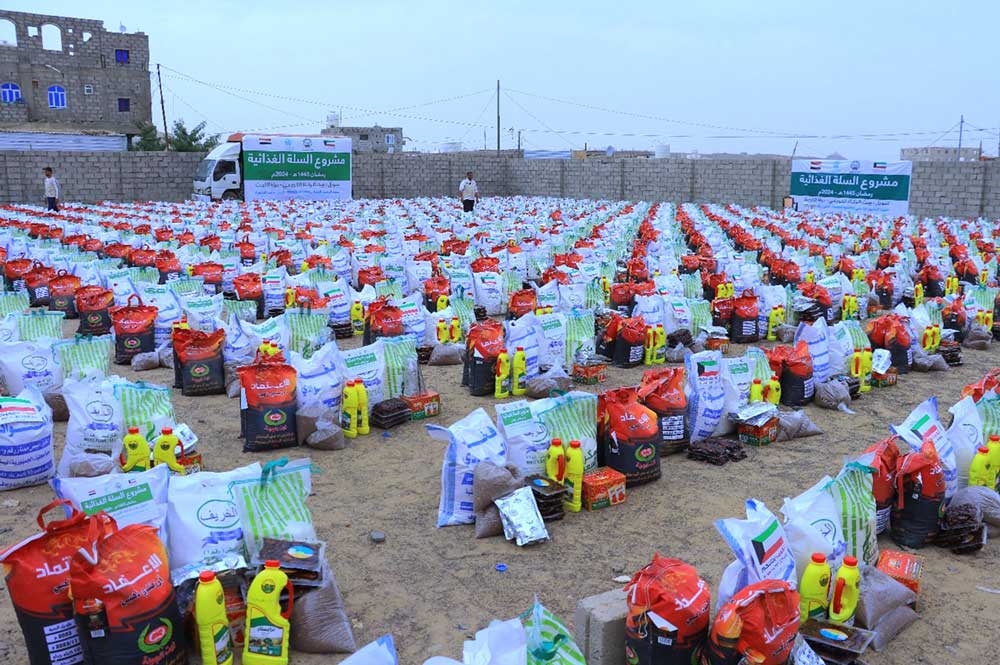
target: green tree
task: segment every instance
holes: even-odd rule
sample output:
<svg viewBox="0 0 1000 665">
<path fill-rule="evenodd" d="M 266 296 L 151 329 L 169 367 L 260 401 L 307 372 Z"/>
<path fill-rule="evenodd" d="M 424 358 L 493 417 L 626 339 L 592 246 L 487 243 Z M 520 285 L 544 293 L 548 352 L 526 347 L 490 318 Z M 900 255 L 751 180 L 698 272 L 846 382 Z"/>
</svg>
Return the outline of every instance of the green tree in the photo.
<svg viewBox="0 0 1000 665">
<path fill-rule="evenodd" d="M 159 151 L 164 149 L 164 144 L 158 133 L 156 126 L 150 122 L 138 121 L 136 125 L 138 129 L 138 135 L 139 139 L 134 145 L 133 149 L 140 151 Z"/>
<path fill-rule="evenodd" d="M 221 142 L 219 135 L 206 135 L 204 131 L 206 123 L 201 122 L 189 130 L 183 120 L 176 120 L 174 124 L 170 139 L 170 149 L 180 152 L 204 152 L 209 151 Z"/>
</svg>

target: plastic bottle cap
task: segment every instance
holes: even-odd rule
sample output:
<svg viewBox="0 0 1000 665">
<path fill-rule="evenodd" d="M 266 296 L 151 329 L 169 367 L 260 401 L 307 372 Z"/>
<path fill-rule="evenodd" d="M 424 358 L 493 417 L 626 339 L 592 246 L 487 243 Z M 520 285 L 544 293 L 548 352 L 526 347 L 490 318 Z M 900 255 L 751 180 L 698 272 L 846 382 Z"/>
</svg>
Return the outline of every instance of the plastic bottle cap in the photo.
<svg viewBox="0 0 1000 665">
<path fill-rule="evenodd" d="M 264 567 L 267 569 L 279 569 L 280 565 L 279 561 L 275 560 L 266 560 Z"/>
<path fill-rule="evenodd" d="M 821 553 L 812 553 L 811 559 L 813 563 L 821 564 L 826 562 L 826 556 Z"/>
<path fill-rule="evenodd" d="M 979 447 L 977 452 L 984 454 L 988 454 L 990 450 L 986 447 Z"/>
<path fill-rule="evenodd" d="M 550 445 L 554 447 L 562 447 L 563 445 L 561 439 L 557 438 L 553 438 Z"/>
<path fill-rule="evenodd" d="M 128 434 L 132 434 L 132 435 L 140 433 L 139 432 L 139 428 L 137 427 L 129 427 L 128 430 Z"/>
<path fill-rule="evenodd" d="M 521 352 L 525 351 L 524 350 L 524 348 L 520 346 L 518 346 L 517 348 L 516 346 L 516 351 Z"/>
<path fill-rule="evenodd" d="M 171 435 L 172 433 L 172 428 L 168 427 L 164 427 L 161 431 L 161 434 L 166 435 Z"/>
<path fill-rule="evenodd" d="M 581 447 L 581 443 L 577 440 L 573 440 L 569 444 L 571 448 L 579 448 Z"/>
<path fill-rule="evenodd" d="M 199 574 L 199 582 L 208 583 L 214 581 L 216 577 L 214 571 L 207 570 L 203 571 Z"/>
<path fill-rule="evenodd" d="M 754 378 L 753 380 L 753 384 L 761 384 L 762 382 L 762 380 L 758 378 Z"/>
<path fill-rule="evenodd" d="M 852 567 L 856 567 L 858 563 L 857 558 L 852 556 L 845 556 L 843 563 L 847 566 Z"/>
</svg>

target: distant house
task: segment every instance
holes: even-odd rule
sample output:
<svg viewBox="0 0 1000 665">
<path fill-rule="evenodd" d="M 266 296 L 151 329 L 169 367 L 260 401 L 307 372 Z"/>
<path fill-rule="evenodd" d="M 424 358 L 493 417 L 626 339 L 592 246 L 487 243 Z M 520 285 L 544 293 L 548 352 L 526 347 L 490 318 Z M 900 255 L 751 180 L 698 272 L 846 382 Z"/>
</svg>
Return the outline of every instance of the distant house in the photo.
<svg viewBox="0 0 1000 665">
<path fill-rule="evenodd" d="M 361 153 L 392 153 L 401 152 L 405 141 L 402 128 L 397 127 L 391 128 L 376 125 L 369 127 L 354 127 L 330 126 L 321 130 L 321 134 L 347 137 L 352 139 L 352 152 L 356 154 Z"/>
<path fill-rule="evenodd" d="M 0 130 L 30 132 L 135 134 L 137 121 L 151 121 L 151 96 L 149 71 L 148 38 L 144 33 L 113 32 L 105 30 L 101 21 L 0 10 Z"/>
<path fill-rule="evenodd" d="M 904 148 L 899 152 L 901 160 L 918 161 L 980 161 L 982 154 L 981 147 L 964 147 L 960 149 L 956 147 L 934 146 L 926 147 Z"/>
</svg>

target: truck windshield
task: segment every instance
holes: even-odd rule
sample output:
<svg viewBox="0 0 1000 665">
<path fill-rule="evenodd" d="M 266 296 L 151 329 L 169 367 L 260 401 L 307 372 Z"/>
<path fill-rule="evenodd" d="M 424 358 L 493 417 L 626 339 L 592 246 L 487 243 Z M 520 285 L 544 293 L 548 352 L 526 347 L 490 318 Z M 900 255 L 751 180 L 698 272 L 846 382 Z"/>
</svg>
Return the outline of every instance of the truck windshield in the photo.
<svg viewBox="0 0 1000 665">
<path fill-rule="evenodd" d="M 208 179 L 213 170 L 215 164 L 215 160 L 204 159 L 199 165 L 195 173 L 194 179 L 197 181 L 204 181 Z"/>
</svg>

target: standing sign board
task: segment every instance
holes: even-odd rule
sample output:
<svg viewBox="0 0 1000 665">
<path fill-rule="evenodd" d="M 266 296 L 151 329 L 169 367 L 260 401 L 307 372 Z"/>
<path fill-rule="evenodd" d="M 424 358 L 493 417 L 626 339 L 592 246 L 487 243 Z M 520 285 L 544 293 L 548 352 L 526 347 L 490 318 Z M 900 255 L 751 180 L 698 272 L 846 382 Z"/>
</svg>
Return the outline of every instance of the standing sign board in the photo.
<svg viewBox="0 0 1000 665">
<path fill-rule="evenodd" d="M 352 194 L 351 139 L 339 137 L 307 136 L 247 135 L 242 137 L 244 195 L 245 201 L 298 199 L 305 200 L 351 199 Z"/>
<path fill-rule="evenodd" d="M 790 194 L 794 199 L 797 209 L 824 213 L 877 214 L 894 217 L 908 214 L 908 209 L 912 161 L 880 162 L 849 160 L 792 160 Z"/>
</svg>

